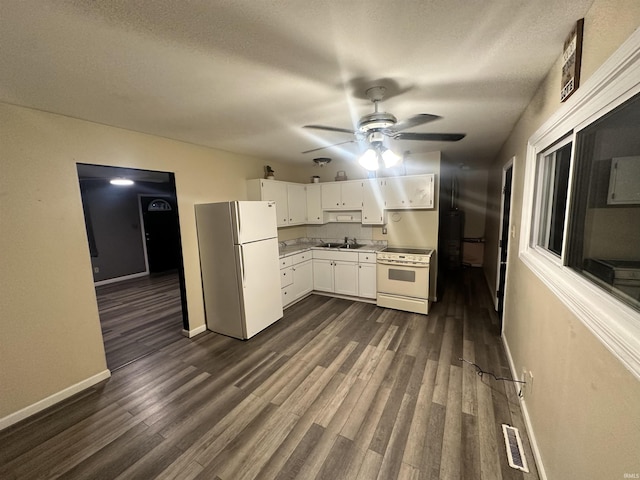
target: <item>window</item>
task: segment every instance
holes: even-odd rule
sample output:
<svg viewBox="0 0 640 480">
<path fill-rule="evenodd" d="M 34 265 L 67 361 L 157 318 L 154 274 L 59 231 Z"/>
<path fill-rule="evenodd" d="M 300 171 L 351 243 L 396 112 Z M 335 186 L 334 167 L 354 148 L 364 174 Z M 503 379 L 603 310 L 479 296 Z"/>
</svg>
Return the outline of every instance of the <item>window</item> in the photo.
<svg viewBox="0 0 640 480">
<path fill-rule="evenodd" d="M 567 265 L 621 301 L 640 312 L 640 94 L 577 133 L 575 195 L 571 216 L 571 227 L 567 251 Z"/>
<path fill-rule="evenodd" d="M 567 194 L 569 179 L 570 164 L 572 144 L 569 139 L 562 142 L 551 149 L 539 155 L 539 167 L 537 184 L 539 201 L 538 208 L 538 217 L 534 230 L 536 237 L 535 244 L 559 256 L 561 255 L 564 232 L 564 227 L 567 204 Z"/>
<path fill-rule="evenodd" d="M 640 30 L 637 30 L 529 139 L 525 168 L 519 258 L 596 336 L 635 375 L 640 379 L 640 67 L 637 62 L 637 53 L 640 49 Z"/>
</svg>

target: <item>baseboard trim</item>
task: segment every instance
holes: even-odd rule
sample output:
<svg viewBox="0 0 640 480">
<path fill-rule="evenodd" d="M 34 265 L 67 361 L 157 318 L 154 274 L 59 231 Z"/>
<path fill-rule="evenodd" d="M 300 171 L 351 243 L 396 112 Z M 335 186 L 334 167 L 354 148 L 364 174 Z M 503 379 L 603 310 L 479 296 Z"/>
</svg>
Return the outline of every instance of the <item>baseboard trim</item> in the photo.
<svg viewBox="0 0 640 480">
<path fill-rule="evenodd" d="M 542 480 L 548 480 L 544 467 L 531 422 L 526 403 L 525 398 L 520 398 L 519 400 L 528 436 L 535 459 L 536 467 L 538 471 L 539 477 Z M 516 368 L 506 339 L 503 334 L 501 338 L 505 350 L 512 376 L 515 380 L 519 378 L 516 372 Z"/>
<path fill-rule="evenodd" d="M 191 330 L 187 330 L 183 329 L 182 332 L 183 336 L 187 337 L 188 338 L 192 338 L 206 331 L 206 324 Z"/>
<path fill-rule="evenodd" d="M 103 280 L 94 282 L 94 286 L 101 286 L 105 285 L 119 282 L 133 279 L 142 277 L 149 276 L 149 271 L 142 272 L 123 276 Z"/>
<path fill-rule="evenodd" d="M 109 378 L 112 373 L 107 369 L 99 373 L 60 391 L 20 410 L 4 417 L 0 419 L 0 431 L 53 405 L 62 401 Z"/>
</svg>

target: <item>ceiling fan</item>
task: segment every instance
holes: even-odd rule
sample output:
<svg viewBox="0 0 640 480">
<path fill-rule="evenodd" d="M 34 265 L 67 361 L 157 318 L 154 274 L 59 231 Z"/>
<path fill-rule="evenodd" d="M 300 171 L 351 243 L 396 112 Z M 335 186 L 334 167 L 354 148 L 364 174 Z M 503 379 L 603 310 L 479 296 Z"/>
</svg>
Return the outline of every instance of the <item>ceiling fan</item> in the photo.
<svg viewBox="0 0 640 480">
<path fill-rule="evenodd" d="M 366 140 L 369 145 L 367 150 L 360 158 L 360 163 L 367 168 L 372 170 L 376 169 L 381 157 L 386 167 L 392 166 L 401 158 L 382 145 L 386 136 L 396 140 L 439 141 L 458 141 L 465 137 L 465 134 L 457 133 L 430 133 L 402 132 L 407 129 L 440 119 L 440 116 L 429 114 L 418 114 L 399 122 L 395 116 L 389 113 L 379 111 L 379 103 L 384 97 L 386 88 L 382 86 L 375 86 L 366 90 L 366 95 L 374 105 L 374 112 L 361 117 L 355 130 L 319 125 L 305 125 L 304 128 L 338 132 L 354 135 L 354 139 L 323 147 L 313 149 L 302 152 L 304 154 L 343 144 Z"/>
</svg>

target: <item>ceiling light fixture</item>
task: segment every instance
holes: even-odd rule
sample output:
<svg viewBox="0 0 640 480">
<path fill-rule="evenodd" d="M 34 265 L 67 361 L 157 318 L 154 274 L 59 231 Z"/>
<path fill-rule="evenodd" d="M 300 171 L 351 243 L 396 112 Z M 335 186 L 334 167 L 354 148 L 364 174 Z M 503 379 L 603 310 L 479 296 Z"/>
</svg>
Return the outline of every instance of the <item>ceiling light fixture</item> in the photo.
<svg viewBox="0 0 640 480">
<path fill-rule="evenodd" d="M 401 161 L 402 157 L 383 145 L 384 136 L 379 132 L 373 132 L 368 136 L 369 146 L 365 152 L 360 156 L 358 160 L 361 166 L 368 170 L 373 171 L 377 170 L 382 164 L 386 168 L 390 168 L 396 165 Z"/>
<path fill-rule="evenodd" d="M 323 157 L 319 157 L 321 158 L 314 158 L 313 161 L 317 166 L 323 167 L 329 163 L 331 162 L 331 158 Z"/>
<path fill-rule="evenodd" d="M 135 184 L 132 180 L 124 178 L 114 178 L 110 180 L 110 184 L 120 186 L 129 186 Z"/>
</svg>

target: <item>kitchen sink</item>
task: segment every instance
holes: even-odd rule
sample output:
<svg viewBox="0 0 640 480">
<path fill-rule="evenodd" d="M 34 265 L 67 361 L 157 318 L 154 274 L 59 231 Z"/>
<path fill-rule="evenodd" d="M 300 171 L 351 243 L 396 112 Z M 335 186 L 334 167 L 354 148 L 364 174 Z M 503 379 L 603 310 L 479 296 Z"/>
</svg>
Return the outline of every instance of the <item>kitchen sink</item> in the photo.
<svg viewBox="0 0 640 480">
<path fill-rule="evenodd" d="M 345 245 L 342 243 L 323 243 L 319 245 L 317 245 L 318 247 L 327 248 L 341 248 Z"/>
<path fill-rule="evenodd" d="M 355 244 L 344 244 L 340 246 L 337 248 L 346 249 L 358 249 L 363 247 L 365 245 Z"/>
</svg>

